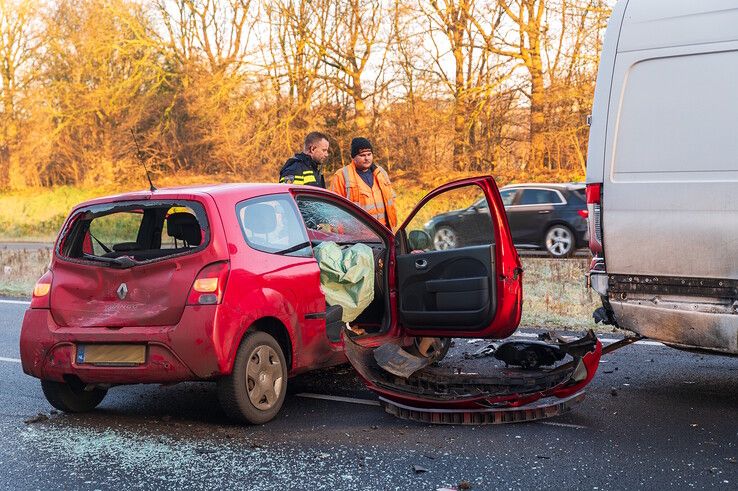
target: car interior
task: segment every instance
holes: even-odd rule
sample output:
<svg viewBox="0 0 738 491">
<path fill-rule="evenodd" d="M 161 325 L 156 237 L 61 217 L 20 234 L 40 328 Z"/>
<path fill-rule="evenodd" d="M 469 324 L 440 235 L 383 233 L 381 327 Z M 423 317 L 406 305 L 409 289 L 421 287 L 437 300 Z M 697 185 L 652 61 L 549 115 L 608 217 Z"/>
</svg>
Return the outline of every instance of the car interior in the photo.
<svg viewBox="0 0 738 491">
<path fill-rule="evenodd" d="M 373 284 L 374 293 L 372 301 L 356 318 L 349 322 L 352 333 L 359 336 L 377 334 L 383 332 L 389 327 L 387 287 L 386 269 L 388 248 L 381 235 L 372 229 L 373 225 L 353 215 L 345 209 L 327 200 L 306 196 L 297 196 L 297 202 L 300 213 L 306 226 L 309 240 L 313 247 L 327 241 L 333 242 L 345 250 L 359 243 L 370 247 L 373 255 Z M 345 324 L 341 320 L 343 308 L 339 305 L 326 305 L 326 322 L 328 337 L 333 341 L 340 341 L 340 333 Z"/>
</svg>

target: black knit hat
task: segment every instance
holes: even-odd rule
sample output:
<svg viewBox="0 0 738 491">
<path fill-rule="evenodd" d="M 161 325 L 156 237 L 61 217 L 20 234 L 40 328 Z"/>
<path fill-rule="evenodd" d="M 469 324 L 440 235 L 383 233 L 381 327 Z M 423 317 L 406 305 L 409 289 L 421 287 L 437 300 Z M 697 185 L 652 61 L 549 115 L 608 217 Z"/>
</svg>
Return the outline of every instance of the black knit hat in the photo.
<svg viewBox="0 0 738 491">
<path fill-rule="evenodd" d="M 351 145 L 351 157 L 353 158 L 357 155 L 362 151 L 367 149 L 373 151 L 371 143 L 368 139 L 362 137 L 352 138 Z"/>
</svg>

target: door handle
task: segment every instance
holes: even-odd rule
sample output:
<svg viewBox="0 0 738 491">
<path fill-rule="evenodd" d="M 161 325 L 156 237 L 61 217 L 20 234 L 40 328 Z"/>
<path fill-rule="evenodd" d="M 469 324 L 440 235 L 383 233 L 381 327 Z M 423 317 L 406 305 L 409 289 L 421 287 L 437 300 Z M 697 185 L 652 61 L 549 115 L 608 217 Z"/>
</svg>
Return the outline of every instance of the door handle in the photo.
<svg viewBox="0 0 738 491">
<path fill-rule="evenodd" d="M 415 261 L 415 265 L 416 269 L 424 269 L 426 268 L 428 264 L 427 260 L 423 259 L 419 259 Z"/>
<path fill-rule="evenodd" d="M 551 212 L 548 210 L 540 210 L 539 209 L 538 214 L 548 214 Z"/>
</svg>

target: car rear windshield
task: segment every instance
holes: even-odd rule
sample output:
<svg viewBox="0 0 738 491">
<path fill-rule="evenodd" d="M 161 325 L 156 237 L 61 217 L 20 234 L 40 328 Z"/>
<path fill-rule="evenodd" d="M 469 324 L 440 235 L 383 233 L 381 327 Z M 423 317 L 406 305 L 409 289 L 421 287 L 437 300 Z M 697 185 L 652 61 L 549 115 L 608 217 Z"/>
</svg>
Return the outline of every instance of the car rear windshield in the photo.
<svg viewBox="0 0 738 491">
<path fill-rule="evenodd" d="M 66 224 L 57 253 L 60 257 L 75 260 L 90 261 L 113 267 L 132 267 L 139 263 L 158 260 L 175 255 L 188 254 L 205 248 L 209 241 L 209 229 L 206 214 L 201 204 L 195 201 L 173 200 L 148 200 L 140 202 L 125 202 L 96 205 L 77 210 Z"/>
</svg>

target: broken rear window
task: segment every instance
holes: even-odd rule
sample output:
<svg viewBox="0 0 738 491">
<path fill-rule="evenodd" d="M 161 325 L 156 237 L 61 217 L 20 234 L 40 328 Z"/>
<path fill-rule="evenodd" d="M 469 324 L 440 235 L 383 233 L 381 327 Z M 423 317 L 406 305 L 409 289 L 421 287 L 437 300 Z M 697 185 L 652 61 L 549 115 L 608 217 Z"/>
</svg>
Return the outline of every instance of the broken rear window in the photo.
<svg viewBox="0 0 738 491">
<path fill-rule="evenodd" d="M 125 202 L 90 206 L 77 211 L 63 231 L 58 254 L 63 258 L 96 262 L 114 267 L 130 267 L 138 263 L 161 259 L 169 256 L 189 253 L 203 249 L 209 241 L 209 229 L 206 215 L 202 205 L 194 201 L 148 200 L 141 202 Z"/>
</svg>

